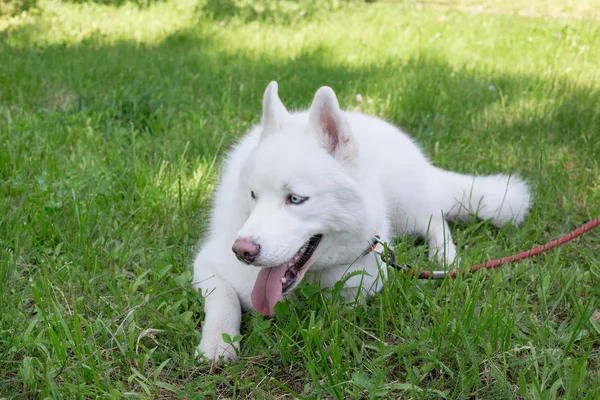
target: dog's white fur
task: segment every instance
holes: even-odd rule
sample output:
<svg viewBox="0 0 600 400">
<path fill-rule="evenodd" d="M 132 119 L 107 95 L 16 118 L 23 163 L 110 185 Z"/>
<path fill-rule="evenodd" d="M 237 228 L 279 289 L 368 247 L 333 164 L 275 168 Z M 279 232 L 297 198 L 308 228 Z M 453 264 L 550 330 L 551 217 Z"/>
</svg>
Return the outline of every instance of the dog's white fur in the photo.
<svg viewBox="0 0 600 400">
<path fill-rule="evenodd" d="M 215 197 L 209 233 L 194 262 L 194 284 L 205 296 L 205 320 L 197 353 L 212 361 L 234 359 L 239 344 L 225 344 L 222 334 L 239 335 L 242 310 L 253 309 L 250 296 L 260 268 L 281 264 L 288 260 L 315 234 L 323 234 L 323 239 L 311 258 L 304 278 L 319 282 L 324 287 L 330 287 L 350 271 L 365 270 L 369 275 L 354 276 L 345 283 L 350 294 L 359 287 L 369 293 L 379 290 L 382 277 L 374 254 L 368 254 L 347 268 L 378 234 L 385 240 L 407 233 L 415 233 L 427 239 L 430 257 L 442 264 L 455 262 L 456 250 L 446 220 L 467 219 L 474 215 L 501 226 L 510 221 L 520 223 L 529 209 L 530 193 L 527 184 L 519 178 L 504 175 L 470 176 L 443 170 L 432 165 L 411 138 L 392 125 L 376 117 L 341 110 L 332 88 L 323 87 L 318 90 L 309 111 L 289 113 L 278 98 L 276 82 L 272 82 L 264 92 L 262 124 L 252 128 L 229 153 Z M 231 249 L 233 242 L 240 237 L 251 238 L 261 245 L 261 251 L 254 265 L 247 265 L 237 259 Z M 285 198 L 291 193 L 310 198 L 302 205 L 286 204 Z M 256 193 L 256 201 L 251 196 L 251 191 Z"/>
</svg>

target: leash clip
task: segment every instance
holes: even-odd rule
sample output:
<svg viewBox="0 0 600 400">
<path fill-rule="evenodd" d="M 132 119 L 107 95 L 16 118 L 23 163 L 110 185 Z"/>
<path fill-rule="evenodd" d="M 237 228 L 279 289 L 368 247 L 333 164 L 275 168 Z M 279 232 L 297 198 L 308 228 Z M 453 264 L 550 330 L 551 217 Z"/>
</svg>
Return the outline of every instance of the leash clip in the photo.
<svg viewBox="0 0 600 400">
<path fill-rule="evenodd" d="M 394 252 L 386 242 L 382 241 L 379 235 L 374 236 L 374 242 L 372 248 L 371 246 L 371 251 L 379 255 L 382 263 L 397 270 L 401 270 L 405 272 L 409 272 L 409 266 L 404 264 L 396 264 L 396 257 Z"/>
</svg>

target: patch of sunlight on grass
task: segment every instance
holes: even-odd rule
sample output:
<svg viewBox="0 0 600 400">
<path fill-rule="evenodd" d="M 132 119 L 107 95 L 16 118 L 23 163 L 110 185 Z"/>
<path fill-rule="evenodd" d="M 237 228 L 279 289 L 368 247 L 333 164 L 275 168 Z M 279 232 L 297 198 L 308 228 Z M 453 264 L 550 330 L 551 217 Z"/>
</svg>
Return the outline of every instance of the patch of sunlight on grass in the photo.
<svg viewBox="0 0 600 400">
<path fill-rule="evenodd" d="M 118 40 L 131 40 L 139 43 L 152 44 L 160 42 L 167 36 L 180 30 L 188 28 L 193 24 L 195 2 L 187 0 L 172 2 L 159 2 L 143 9 L 131 3 L 122 7 L 113 7 L 94 3 L 74 4 L 45 1 L 41 2 L 42 15 L 38 17 L 28 14 L 5 20 L 0 27 L 0 32 L 5 31 L 10 32 L 24 27 L 28 28 L 27 39 L 31 44 L 42 45 L 62 44 L 67 45 L 73 45 L 90 38 L 101 39 L 103 43 L 108 43 Z"/>
<path fill-rule="evenodd" d="M 553 117 L 552 112 L 552 106 L 545 103 L 540 103 L 539 99 L 531 98 L 521 97 L 513 101 L 504 98 L 500 92 L 500 101 L 492 103 L 486 106 L 481 117 L 490 123 L 495 122 L 506 128 L 529 121 L 538 120 L 549 120 Z"/>
<path fill-rule="evenodd" d="M 197 196 L 200 195 L 208 199 L 214 188 L 214 181 L 216 173 L 215 168 L 218 164 L 217 159 L 217 151 L 210 157 L 206 157 L 196 160 L 192 166 L 183 166 L 172 168 L 166 160 L 162 162 L 153 180 L 153 187 L 162 188 L 170 198 L 184 203 Z"/>
<path fill-rule="evenodd" d="M 478 70 L 499 71 L 518 74 L 540 71 L 540 67 L 548 68 L 548 64 L 563 67 L 571 80 L 587 83 L 600 58 L 592 49 L 600 46 L 600 35 L 595 34 L 598 25 L 584 25 L 576 29 L 564 21 L 524 18 L 516 28 L 512 16 L 502 15 L 472 14 L 455 10 L 431 10 L 424 12 L 414 7 L 396 3 L 367 5 L 360 3 L 335 11 L 327 11 L 317 19 L 308 20 L 296 26 L 265 24 L 261 22 L 219 21 L 203 26 L 204 33 L 209 33 L 212 40 L 219 44 L 220 51 L 233 56 L 242 54 L 253 58 L 283 61 L 297 59 L 309 53 L 318 53 L 324 66 L 349 68 L 358 67 L 377 68 L 387 64 L 396 65 L 398 74 L 402 73 L 402 63 L 416 55 L 434 55 L 451 63 Z M 420 20 L 416 26 L 413 20 Z"/>
<path fill-rule="evenodd" d="M 581 19 L 592 18 L 600 18 L 600 2 L 596 0 L 580 1 L 582 0 L 554 0 L 550 1 L 546 0 L 440 0 L 428 1 L 410 0 L 409 3 L 423 6 L 457 8 L 476 13 L 510 13 L 523 16 L 540 17 L 569 18 L 577 18 Z"/>
<path fill-rule="evenodd" d="M 4 32 L 10 29 L 17 29 L 21 27 L 33 24 L 34 20 L 33 16 L 26 12 L 17 15 L 1 17 L 0 20 L 0 33 Z"/>
</svg>

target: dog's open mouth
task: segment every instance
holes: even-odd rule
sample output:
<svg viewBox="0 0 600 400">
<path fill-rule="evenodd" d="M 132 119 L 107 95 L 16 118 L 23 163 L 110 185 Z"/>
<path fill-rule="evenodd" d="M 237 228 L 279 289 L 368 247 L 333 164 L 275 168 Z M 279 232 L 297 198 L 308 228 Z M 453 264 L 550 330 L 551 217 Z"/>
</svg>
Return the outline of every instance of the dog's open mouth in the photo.
<svg viewBox="0 0 600 400">
<path fill-rule="evenodd" d="M 318 246 L 323 236 L 319 234 L 310 238 L 298 251 L 291 259 L 282 264 L 275 266 L 262 268 L 258 276 L 251 295 L 251 299 L 254 307 L 257 311 L 264 315 L 272 315 L 275 305 L 280 299 L 282 294 L 290 290 L 297 282 L 300 274 Z"/>
</svg>

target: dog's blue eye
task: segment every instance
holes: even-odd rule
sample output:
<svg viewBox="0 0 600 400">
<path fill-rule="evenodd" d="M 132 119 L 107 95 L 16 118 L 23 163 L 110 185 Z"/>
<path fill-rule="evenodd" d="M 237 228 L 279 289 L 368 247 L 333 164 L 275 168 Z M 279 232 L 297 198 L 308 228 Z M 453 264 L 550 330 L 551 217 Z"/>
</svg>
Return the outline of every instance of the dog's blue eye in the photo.
<svg viewBox="0 0 600 400">
<path fill-rule="evenodd" d="M 308 197 L 305 197 L 293 194 L 289 194 L 291 195 L 288 195 L 287 200 L 286 202 L 289 204 L 293 204 L 298 205 L 304 203 L 307 199 L 308 201 Z"/>
</svg>

